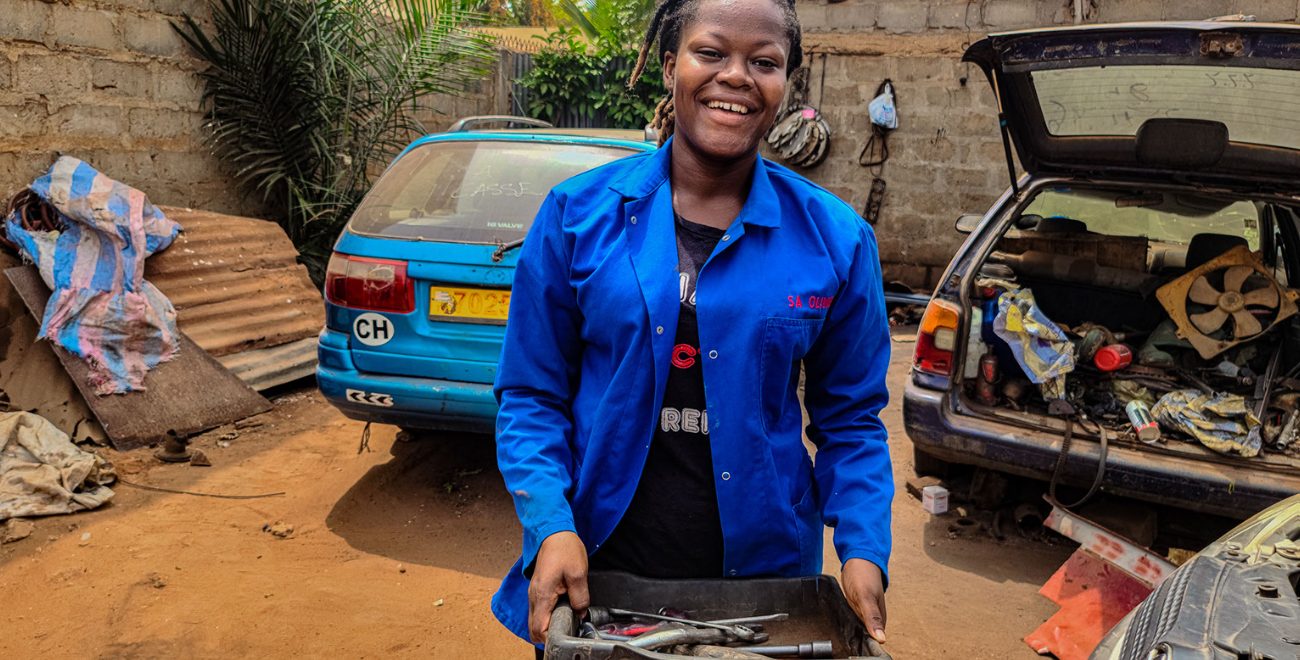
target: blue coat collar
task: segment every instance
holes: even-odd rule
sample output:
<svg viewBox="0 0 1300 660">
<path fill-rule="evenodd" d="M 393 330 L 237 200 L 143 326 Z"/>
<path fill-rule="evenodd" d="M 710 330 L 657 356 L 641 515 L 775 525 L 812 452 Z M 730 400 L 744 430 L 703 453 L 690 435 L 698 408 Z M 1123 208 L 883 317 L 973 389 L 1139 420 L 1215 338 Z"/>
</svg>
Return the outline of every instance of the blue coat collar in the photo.
<svg viewBox="0 0 1300 660">
<path fill-rule="evenodd" d="M 664 145 L 611 182 L 609 187 L 628 200 L 642 199 L 651 195 L 663 184 L 669 181 L 671 145 L 674 138 L 670 137 Z M 742 224 L 775 228 L 781 226 L 780 206 L 771 179 L 771 171 L 765 159 L 757 155 L 749 195 L 737 219 Z"/>
</svg>

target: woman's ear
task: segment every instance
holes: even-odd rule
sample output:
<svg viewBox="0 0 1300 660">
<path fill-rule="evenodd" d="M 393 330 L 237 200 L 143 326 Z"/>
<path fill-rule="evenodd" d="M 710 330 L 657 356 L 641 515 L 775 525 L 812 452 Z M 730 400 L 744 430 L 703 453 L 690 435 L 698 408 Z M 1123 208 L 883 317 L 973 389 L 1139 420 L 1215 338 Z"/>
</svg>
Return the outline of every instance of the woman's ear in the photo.
<svg viewBox="0 0 1300 660">
<path fill-rule="evenodd" d="M 676 56 L 674 52 L 669 51 L 664 54 L 662 69 L 663 75 L 663 83 L 666 90 L 670 96 L 673 91 L 673 84 L 675 69 Z"/>
</svg>

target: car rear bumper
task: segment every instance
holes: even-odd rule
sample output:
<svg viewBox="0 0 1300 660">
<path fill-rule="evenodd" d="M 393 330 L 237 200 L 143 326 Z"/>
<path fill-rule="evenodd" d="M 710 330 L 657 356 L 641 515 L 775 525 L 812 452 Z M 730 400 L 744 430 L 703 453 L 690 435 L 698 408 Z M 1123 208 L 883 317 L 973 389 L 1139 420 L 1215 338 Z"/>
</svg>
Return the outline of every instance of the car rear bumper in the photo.
<svg viewBox="0 0 1300 660">
<path fill-rule="evenodd" d="M 1203 512 L 1242 519 L 1300 491 L 1300 474 L 1261 469 L 1248 460 L 1236 465 L 1150 451 L 1110 443 L 1103 489 L 1122 496 Z M 903 406 L 906 432 L 916 448 L 943 460 L 977 466 L 1041 480 L 1049 480 L 1061 449 L 1062 436 L 953 412 L 947 393 L 907 384 Z M 1086 488 L 1095 475 L 1101 447 L 1094 441 L 1084 439 L 1073 441 L 1061 482 Z"/>
<path fill-rule="evenodd" d="M 317 384 L 323 396 L 347 417 L 361 421 L 382 423 L 417 429 L 449 429 L 491 432 L 494 428 L 497 406 L 491 384 L 384 375 L 360 372 L 353 365 L 346 344 L 346 337 L 328 330 L 322 333 L 318 351 Z"/>
</svg>

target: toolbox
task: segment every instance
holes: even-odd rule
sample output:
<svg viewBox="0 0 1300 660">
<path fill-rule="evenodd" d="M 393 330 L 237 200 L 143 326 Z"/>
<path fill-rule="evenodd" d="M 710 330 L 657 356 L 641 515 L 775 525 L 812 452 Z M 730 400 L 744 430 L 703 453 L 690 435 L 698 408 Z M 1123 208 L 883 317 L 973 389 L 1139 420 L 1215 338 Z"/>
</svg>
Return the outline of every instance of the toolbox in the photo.
<svg viewBox="0 0 1300 660">
<path fill-rule="evenodd" d="M 872 640 L 848 603 L 836 579 L 826 575 L 790 578 L 660 580 L 644 578 L 617 572 L 592 572 L 588 579 L 591 605 L 652 613 L 664 608 L 688 612 L 692 619 L 708 621 L 784 613 L 788 613 L 788 619 L 763 623 L 762 627 L 768 638 L 764 646 L 807 644 L 814 641 L 830 640 L 833 658 L 890 658 L 880 646 Z M 552 613 L 544 654 L 545 660 L 659 660 L 696 657 L 637 648 L 621 641 L 581 637 L 579 631 L 580 622 L 564 600 Z"/>
</svg>

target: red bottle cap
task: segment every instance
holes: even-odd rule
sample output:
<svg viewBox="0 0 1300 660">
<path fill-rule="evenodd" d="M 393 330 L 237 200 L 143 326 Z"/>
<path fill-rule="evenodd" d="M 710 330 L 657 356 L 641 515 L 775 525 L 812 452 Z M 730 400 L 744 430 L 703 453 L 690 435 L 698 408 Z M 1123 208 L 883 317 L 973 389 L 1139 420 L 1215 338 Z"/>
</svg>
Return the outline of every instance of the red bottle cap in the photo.
<svg viewBox="0 0 1300 660">
<path fill-rule="evenodd" d="M 1094 357 L 1094 363 L 1097 368 L 1107 372 L 1115 371 L 1128 367 L 1132 362 L 1132 349 L 1124 344 L 1111 344 L 1098 350 Z"/>
</svg>

